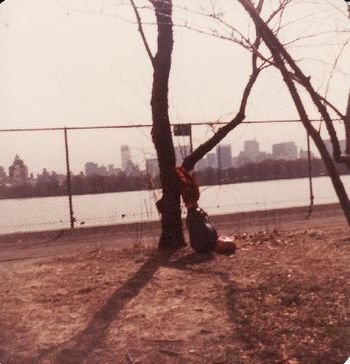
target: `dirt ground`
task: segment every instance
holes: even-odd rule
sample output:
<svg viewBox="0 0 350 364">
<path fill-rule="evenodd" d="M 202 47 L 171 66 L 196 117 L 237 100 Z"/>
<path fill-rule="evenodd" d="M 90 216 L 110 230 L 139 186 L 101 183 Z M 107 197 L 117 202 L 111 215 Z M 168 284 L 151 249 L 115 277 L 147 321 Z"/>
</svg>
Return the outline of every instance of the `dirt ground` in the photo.
<svg viewBox="0 0 350 364">
<path fill-rule="evenodd" d="M 0 261 L 0 363 L 150 363 L 287 363 L 291 364 L 304 363 L 344 363 L 350 354 L 350 320 L 349 304 L 350 282 L 350 230 L 342 223 L 332 227 L 325 221 L 324 227 L 302 229 L 265 231 L 236 235 L 237 253 L 231 256 L 215 255 L 196 255 L 187 247 L 173 254 L 157 253 L 153 247 L 140 246 L 117 248 L 112 245 L 91 246 L 48 257 L 11 258 Z M 3 244 L 0 254 L 7 249 Z"/>
</svg>

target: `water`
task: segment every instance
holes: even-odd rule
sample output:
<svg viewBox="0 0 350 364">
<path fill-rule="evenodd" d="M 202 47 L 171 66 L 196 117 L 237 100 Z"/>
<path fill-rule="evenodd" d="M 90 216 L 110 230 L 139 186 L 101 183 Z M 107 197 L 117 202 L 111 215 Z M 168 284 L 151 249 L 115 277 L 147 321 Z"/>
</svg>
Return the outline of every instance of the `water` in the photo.
<svg viewBox="0 0 350 364">
<path fill-rule="evenodd" d="M 305 206 L 309 204 L 308 178 L 299 179 L 266 181 L 202 187 L 201 192 L 200 205 L 211 215 L 248 211 Z M 141 221 L 153 221 L 159 218 L 154 202 L 160 195 L 160 191 L 136 191 L 93 195 L 73 196 L 73 207 L 76 220 L 76 226 L 82 226 L 103 225 Z M 0 232 L 5 233 L 25 231 L 34 231 L 65 228 L 70 227 L 68 198 L 64 196 L 54 197 L 6 200 L 0 200 Z M 314 186 L 315 204 L 333 203 L 338 201 L 329 177 L 318 177 L 313 179 Z M 350 176 L 343 176 L 342 179 L 349 193 Z"/>
</svg>

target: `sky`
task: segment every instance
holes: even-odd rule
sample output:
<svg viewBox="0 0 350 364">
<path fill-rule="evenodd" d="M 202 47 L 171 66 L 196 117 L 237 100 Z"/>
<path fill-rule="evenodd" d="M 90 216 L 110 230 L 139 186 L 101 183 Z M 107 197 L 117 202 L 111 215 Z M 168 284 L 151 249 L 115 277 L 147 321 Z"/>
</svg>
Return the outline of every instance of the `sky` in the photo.
<svg viewBox="0 0 350 364">
<path fill-rule="evenodd" d="M 117 4 L 121 1 L 41 0 L 7 0 L 0 5 L 0 129 L 19 128 L 150 124 L 151 120 L 150 98 L 152 83 L 152 69 L 136 26 L 130 6 Z M 250 71 L 250 55 L 238 45 L 176 26 L 173 34 L 175 39 L 170 82 L 170 115 L 172 123 L 208 121 L 227 121 L 237 110 L 242 91 Z M 350 21 L 347 17 L 347 6 L 343 0 L 321 1 L 296 1 L 285 16 L 286 29 L 281 33 L 281 39 L 286 42 L 300 35 L 321 34 L 290 46 L 290 50 L 318 89 L 325 90 L 330 69 L 345 36 L 342 30 L 350 31 Z M 101 164 L 120 166 L 120 145 L 130 145 L 135 162 L 154 155 L 149 128 L 138 129 L 95 131 L 70 131 L 69 138 L 72 171 L 82 171 L 87 160 Z M 18 152 L 31 171 L 38 174 L 44 167 L 63 173 L 65 169 L 63 132 L 0 132 L 0 165 L 7 169 Z M 246 114 L 248 120 L 274 120 L 299 118 L 277 71 L 269 68 L 260 77 L 249 101 Z M 244 140 L 255 139 L 259 141 L 262 150 L 269 152 L 273 143 L 292 140 L 305 148 L 305 132 L 301 126 L 294 124 L 272 125 L 240 125 L 224 142 L 231 145 L 235 156 L 241 150 Z M 329 98 L 344 110 L 350 84 L 350 48 L 346 47 L 341 55 L 329 88 Z M 252 31 L 251 23 L 236 1 L 222 0 L 221 5 L 227 19 L 249 35 Z M 179 26 L 185 22 L 198 28 L 208 30 L 212 26 L 208 19 L 189 13 L 185 14 L 175 8 L 174 16 Z M 196 146 L 212 134 L 212 127 L 194 127 L 194 143 Z M 153 52 L 155 49 L 155 30 L 153 25 L 145 25 L 145 30 Z M 187 7 L 206 11 L 206 1 L 187 0 Z M 145 22 L 154 21 L 148 10 L 141 13 Z M 306 99 L 311 117 L 318 117 Z M 176 138 L 175 144 L 187 144 L 183 138 Z M 320 35 L 336 28 L 339 33 Z M 343 132 L 340 124 L 338 130 Z M 179 0 L 175 4 L 182 5 Z"/>
</svg>

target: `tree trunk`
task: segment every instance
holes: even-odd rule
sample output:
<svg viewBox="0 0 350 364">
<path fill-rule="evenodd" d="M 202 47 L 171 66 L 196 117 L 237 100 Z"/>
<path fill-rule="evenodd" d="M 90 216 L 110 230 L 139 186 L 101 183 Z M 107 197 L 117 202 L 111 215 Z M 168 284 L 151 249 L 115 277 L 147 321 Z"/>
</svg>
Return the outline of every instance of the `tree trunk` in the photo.
<svg viewBox="0 0 350 364">
<path fill-rule="evenodd" d="M 350 94 L 349 92 L 348 99 L 348 100 L 346 112 L 344 117 L 344 121 L 346 138 L 346 144 L 345 153 L 349 155 L 350 155 Z"/>
<path fill-rule="evenodd" d="M 162 1 L 155 0 L 151 2 L 154 6 L 158 29 L 157 52 L 153 59 L 153 83 L 151 103 L 153 124 L 152 131 L 152 138 L 157 154 L 159 164 L 161 185 L 163 194 L 161 199 L 157 204 L 158 209 L 161 214 L 161 226 L 162 230 L 159 242 L 158 249 L 172 249 L 180 247 L 184 245 L 184 240 L 181 216 L 179 187 L 175 170 L 176 162 L 168 111 L 168 88 L 171 65 L 171 59 L 173 47 L 172 0 Z"/>
</svg>

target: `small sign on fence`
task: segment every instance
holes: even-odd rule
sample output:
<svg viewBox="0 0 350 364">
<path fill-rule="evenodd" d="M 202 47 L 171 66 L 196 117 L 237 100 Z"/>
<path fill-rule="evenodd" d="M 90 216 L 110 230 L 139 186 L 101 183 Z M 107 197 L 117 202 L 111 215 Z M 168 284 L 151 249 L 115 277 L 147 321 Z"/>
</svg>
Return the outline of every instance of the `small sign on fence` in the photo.
<svg viewBox="0 0 350 364">
<path fill-rule="evenodd" d="M 174 136 L 191 136 L 191 124 L 175 124 L 174 127 Z"/>
</svg>

